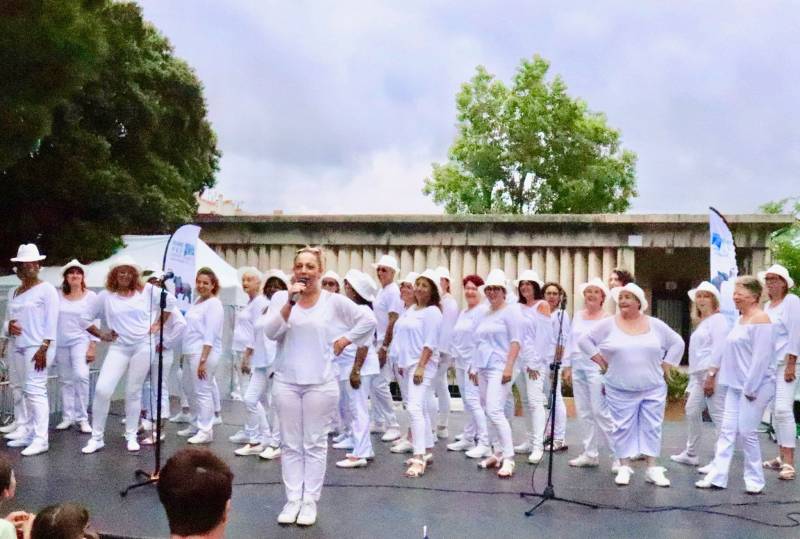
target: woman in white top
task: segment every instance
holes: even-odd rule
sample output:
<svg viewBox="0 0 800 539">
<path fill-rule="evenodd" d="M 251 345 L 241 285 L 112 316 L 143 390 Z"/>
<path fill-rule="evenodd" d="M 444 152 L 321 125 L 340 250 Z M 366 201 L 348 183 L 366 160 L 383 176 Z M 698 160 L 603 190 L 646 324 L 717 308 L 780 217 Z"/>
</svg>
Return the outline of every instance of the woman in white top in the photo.
<svg viewBox="0 0 800 539">
<path fill-rule="evenodd" d="M 482 296 L 479 289 L 485 283 L 479 275 L 467 275 L 462 282 L 466 306 L 461 312 L 452 333 L 451 349 L 455 366 L 456 377 L 464 408 L 468 415 L 460 440 L 447 445 L 447 449 L 453 451 L 464 451 L 473 458 L 486 458 L 492 453 L 489 445 L 487 419 L 481 406 L 479 389 L 469 380 L 468 373 L 470 364 L 475 351 L 475 328 L 488 311 L 488 305 L 481 304 Z"/>
<path fill-rule="evenodd" d="M 765 271 L 758 274 L 759 279 L 765 286 L 769 299 L 764 309 L 775 327 L 775 362 L 777 366 L 776 379 L 776 388 L 773 413 L 773 422 L 779 448 L 779 456 L 764 463 L 764 467 L 779 471 L 778 478 L 785 480 L 795 480 L 794 455 L 797 433 L 793 409 L 797 385 L 796 364 L 800 349 L 800 298 L 794 294 L 789 293 L 789 289 L 793 288 L 794 282 L 787 269 L 779 264 L 775 264 Z"/>
<path fill-rule="evenodd" d="M 61 387 L 62 407 L 62 421 L 56 426 L 56 430 L 66 430 L 76 423 L 82 433 L 91 434 L 91 428 L 88 417 L 90 364 L 95 360 L 97 339 L 89 335 L 82 327 L 82 316 L 89 308 L 97 294 L 85 287 L 84 266 L 77 260 L 72 260 L 62 268 L 63 281 L 59 293 L 59 311 L 57 345 L 55 357 Z"/>
<path fill-rule="evenodd" d="M 83 316 L 82 325 L 89 333 L 110 344 L 96 383 L 94 398 L 92 405 L 92 437 L 82 450 L 83 454 L 91 454 L 104 447 L 104 432 L 112 395 L 121 378 L 127 373 L 125 394 L 126 430 L 127 449 L 134 452 L 140 449 L 136 434 L 139 417 L 143 384 L 150 370 L 152 353 L 151 336 L 159 330 L 160 289 L 149 284 L 142 285 L 139 278 L 141 269 L 129 256 L 121 256 L 113 263 L 107 276 L 105 289 L 97 295 L 90 308 Z M 167 297 L 166 318 L 175 308 L 175 299 L 171 295 Z M 94 321 L 103 319 L 108 329 L 102 331 Z"/>
<path fill-rule="evenodd" d="M 603 308 L 604 303 L 609 294 L 609 290 L 601 279 L 594 278 L 578 287 L 578 293 L 584 299 L 584 308 L 575 313 L 571 329 L 568 348 L 564 360 L 563 379 L 572 385 L 576 409 L 584 431 L 583 452 L 577 457 L 569 461 L 570 466 L 581 467 L 593 467 L 599 465 L 598 439 L 601 434 L 611 454 L 615 453 L 612 438 L 614 425 L 603 394 L 603 378 L 599 365 L 594 362 L 576 346 L 576 343 L 610 315 Z"/>
<path fill-rule="evenodd" d="M 528 415 L 527 440 L 513 449 L 518 453 L 530 452 L 528 462 L 535 464 L 541 461 L 543 454 L 546 417 L 545 407 L 548 397 L 545 387 L 545 381 L 550 375 L 548 355 L 552 355 L 552 326 L 550 306 L 544 299 L 542 282 L 537 272 L 533 270 L 524 270 L 516 282 L 518 302 L 515 306 L 519 309 L 522 323 L 522 339 L 520 355 L 520 373 L 518 377 L 519 392 Z"/>
<path fill-rule="evenodd" d="M 567 295 L 559 283 L 549 282 L 544 284 L 543 291 L 544 297 L 550 307 L 552 328 L 552 336 L 548 358 L 549 362 L 548 369 L 552 364 L 556 355 L 563 360 L 564 352 L 569 346 L 569 340 L 571 333 L 571 322 L 569 314 L 560 306 L 566 305 Z M 545 450 L 549 450 L 549 444 L 554 443 L 553 451 L 567 451 L 566 436 L 567 413 L 562 393 L 562 380 L 559 378 L 556 390 L 555 418 L 554 433 L 550 431 L 550 421 L 547 426 Z M 550 374 L 545 378 L 545 392 L 549 400 L 551 394 L 552 370 Z M 561 336 L 560 343 L 558 341 L 560 332 Z"/>
<path fill-rule="evenodd" d="M 477 380 L 480 390 L 482 402 L 497 444 L 494 454 L 482 461 L 479 466 L 483 468 L 500 468 L 496 475 L 502 478 L 510 478 L 514 473 L 514 451 L 511 428 L 504 409 L 510 394 L 515 371 L 515 363 L 519 354 L 522 341 L 522 321 L 519 309 L 506 303 L 507 290 L 505 272 L 494 268 L 487 277 L 483 290 L 489 304 L 489 311 L 478 324 L 475 331 L 476 349 L 470 368 L 473 383 Z"/>
<path fill-rule="evenodd" d="M 419 273 L 411 271 L 403 278 L 398 281 L 398 286 L 402 305 L 396 309 L 400 311 L 397 318 L 392 324 L 394 338 L 394 326 L 400 315 L 416 303 L 414 291 L 414 284 L 419 276 Z M 407 393 L 405 389 L 405 378 L 399 364 L 399 360 L 396 346 L 390 346 L 388 353 L 388 360 L 392 365 L 392 371 L 396 380 L 403 404 L 403 407 L 407 409 L 408 404 L 407 399 Z M 394 453 L 409 453 L 413 452 L 413 445 L 411 442 L 411 430 L 409 424 L 406 435 L 396 440 L 391 446 L 390 451 Z"/>
<path fill-rule="evenodd" d="M 278 517 L 278 523 L 310 525 L 316 521 L 316 504 L 320 496 L 325 474 L 327 451 L 327 430 L 337 406 L 339 391 L 332 359 L 352 343 L 362 345 L 374 336 L 375 321 L 345 296 L 321 290 L 319 282 L 325 267 L 322 249 L 306 247 L 297 252 L 293 264 L 294 281 L 287 292 L 278 292 L 272 297 L 265 330 L 266 337 L 278 341 L 273 392 L 279 418 L 282 441 L 282 475 L 288 500 Z M 333 335 L 334 320 L 343 321 L 347 330 L 345 334 Z"/>
<path fill-rule="evenodd" d="M 688 395 L 685 406 L 688 435 L 686 447 L 681 453 L 670 457 L 672 461 L 693 466 L 699 466 L 698 450 L 703 428 L 702 414 L 706 404 L 719 436 L 725 395 L 724 388 L 717 386 L 714 376 L 708 376 L 711 367 L 718 368 L 730 329 L 727 319 L 720 313 L 719 290 L 711 283 L 705 280 L 696 288 L 689 291 L 688 295 L 694 304 L 696 325 L 689 342 L 689 381 L 686 391 Z"/>
<path fill-rule="evenodd" d="M 31 456 L 46 452 L 49 446 L 48 430 L 49 422 L 49 404 L 47 390 L 47 364 L 53 360 L 56 347 L 59 300 L 54 286 L 39 279 L 40 261 L 45 258 L 33 243 L 19 246 L 18 255 L 10 260 L 17 265 L 17 275 L 22 284 L 10 292 L 4 330 L 11 337 L 9 375 L 14 401 L 16 429 L 7 435 L 8 447 L 24 447 L 22 456 Z"/>
<path fill-rule="evenodd" d="M 439 342 L 439 357 L 436 376 L 432 386 L 438 402 L 438 416 L 436 428 L 436 434 L 439 439 L 446 439 L 450 436 L 448 430 L 450 407 L 450 398 L 448 376 L 448 372 L 453 363 L 451 347 L 453 329 L 459 316 L 459 310 L 458 303 L 450 292 L 450 273 L 446 267 L 442 266 L 435 269 L 439 277 L 439 284 L 442 291 L 441 304 L 443 317 Z"/>
<path fill-rule="evenodd" d="M 578 342 L 579 349 L 605 370 L 604 384 L 607 403 L 615 424 L 613 435 L 614 450 L 621 463 L 615 479 L 617 485 L 628 485 L 632 474 L 631 459 L 639 454 L 644 455 L 647 462 L 646 480 L 660 487 L 667 487 L 671 484 L 665 475 L 665 468 L 656 465 L 661 449 L 662 428 L 667 392 L 664 376 L 671 366 L 679 363 L 685 347 L 682 338 L 664 322 L 644 314 L 647 304 L 644 291 L 633 282 L 612 291 L 619 309 L 619 314 L 604 319 Z"/>
<path fill-rule="evenodd" d="M 242 368 L 243 363 L 253 352 L 252 346 L 253 324 L 257 313 L 265 307 L 262 291 L 263 274 L 257 268 L 250 266 L 238 268 L 237 272 L 242 288 L 248 299 L 248 304 L 236 312 L 231 348 L 232 352 L 231 377 L 231 399 L 236 400 L 243 400 L 242 383 L 242 375 L 248 374 L 246 369 Z M 231 440 L 237 443 L 243 442 Z"/>
<path fill-rule="evenodd" d="M 205 444 L 213 441 L 213 431 L 215 407 L 213 391 L 213 378 L 221 353 L 224 307 L 217 296 L 220 286 L 216 275 L 210 268 L 204 267 L 198 270 L 195 281 L 195 300 L 186 313 L 187 326 L 183 336 L 182 351 L 184 358 L 184 370 L 188 365 L 188 374 L 192 383 L 188 396 L 193 422 L 186 428 L 178 432 L 179 436 L 188 437 L 188 444 Z"/>
<path fill-rule="evenodd" d="M 774 360 L 775 329 L 768 315 L 758 306 L 763 289 L 757 278 L 746 276 L 736 279 L 733 298 L 741 316 L 729 334 L 719 368 L 711 367 L 709 375 L 718 377 L 717 386 L 727 387 L 722 424 L 710 472 L 701 480 L 694 484 L 699 488 L 727 488 L 729 470 L 737 439 L 742 449 L 744 461 L 744 480 L 747 493 L 758 494 L 762 492 L 765 484 L 761 458 L 760 444 L 757 430 L 766 407 L 774 396 L 776 366 Z"/>
</svg>

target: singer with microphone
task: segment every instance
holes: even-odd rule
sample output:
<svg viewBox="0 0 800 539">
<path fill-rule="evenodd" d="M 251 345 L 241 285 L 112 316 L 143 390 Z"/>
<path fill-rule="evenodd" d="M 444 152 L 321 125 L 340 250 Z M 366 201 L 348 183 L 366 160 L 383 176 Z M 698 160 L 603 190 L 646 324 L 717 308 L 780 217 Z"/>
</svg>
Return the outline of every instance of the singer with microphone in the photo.
<svg viewBox="0 0 800 539">
<path fill-rule="evenodd" d="M 277 519 L 280 524 L 314 525 L 317 517 L 316 505 L 320 497 L 325 474 L 328 444 L 327 429 L 337 409 L 339 390 L 333 361 L 348 345 L 367 346 L 374 335 L 376 325 L 374 317 L 370 317 L 352 301 L 343 295 L 331 293 L 320 288 L 320 278 L 325 270 L 324 255 L 321 248 L 305 247 L 297 251 L 293 264 L 293 282 L 288 291 L 279 291 L 273 295 L 264 328 L 265 336 L 278 342 L 273 387 L 273 397 L 277 408 L 283 445 L 281 458 L 282 474 L 287 500 Z M 334 331 L 337 321 L 344 325 L 345 333 Z"/>
<path fill-rule="evenodd" d="M 564 350 L 568 348 L 571 331 L 571 319 L 566 310 L 567 304 L 567 295 L 561 284 L 554 282 L 549 282 L 544 285 L 543 290 L 544 297 L 551 309 L 552 335 L 550 350 L 554 351 L 555 355 L 549 355 L 550 367 L 557 357 L 560 362 L 564 355 Z M 565 451 L 569 448 L 566 443 L 566 435 L 567 413 L 562 394 L 562 379 L 557 380 L 554 432 L 547 432 L 548 440 L 545 445 L 545 449 L 549 451 L 549 444 L 553 443 L 553 451 Z M 546 378 L 545 390 L 548 396 L 551 392 L 550 385 L 553 381 L 551 375 Z M 559 343 L 559 334 L 561 338 Z"/>
</svg>

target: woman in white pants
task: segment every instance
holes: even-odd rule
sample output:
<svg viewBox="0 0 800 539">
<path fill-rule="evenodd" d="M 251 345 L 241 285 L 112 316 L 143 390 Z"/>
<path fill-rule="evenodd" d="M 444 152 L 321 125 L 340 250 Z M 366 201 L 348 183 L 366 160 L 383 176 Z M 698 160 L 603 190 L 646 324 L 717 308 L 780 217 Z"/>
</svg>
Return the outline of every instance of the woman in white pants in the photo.
<svg viewBox="0 0 800 539">
<path fill-rule="evenodd" d="M 481 396 L 481 401 L 488 419 L 491 438 L 497 441 L 494 453 L 479 464 L 481 468 L 499 468 L 498 477 L 509 478 L 514 474 L 514 449 L 510 424 L 505 414 L 504 408 L 509 397 L 515 372 L 515 363 L 520 352 L 523 322 L 518 308 L 507 304 L 506 299 L 508 290 L 506 277 L 502 270 L 494 269 L 489 274 L 482 289 L 489 303 L 489 311 L 478 324 L 475 331 L 476 349 L 470 369 L 472 381 L 478 383 Z"/>
<path fill-rule="evenodd" d="M 217 296 L 220 286 L 216 275 L 210 268 L 204 267 L 198 270 L 195 281 L 195 291 L 196 299 L 186 313 L 187 326 L 183 336 L 182 351 L 184 358 L 184 368 L 189 367 L 192 385 L 188 395 L 193 422 L 188 428 L 178 432 L 179 436 L 189 437 L 187 441 L 191 444 L 205 444 L 213 441 L 213 429 L 215 414 L 215 406 L 213 379 L 218 364 L 221 351 L 224 316 L 224 307 Z"/>
<path fill-rule="evenodd" d="M 160 289 L 149 284 L 142 285 L 139 278 L 142 269 L 130 256 L 121 256 L 113 263 L 107 276 L 105 290 L 98 294 L 88 311 L 83 316 L 83 326 L 89 333 L 110 344 L 97 380 L 92 408 L 92 437 L 82 450 L 83 454 L 91 454 L 104 447 L 104 433 L 112 395 L 121 378 L 127 374 L 125 393 L 125 434 L 128 451 L 138 451 L 137 430 L 140 413 L 143 384 L 150 370 L 152 353 L 151 338 L 159 329 L 159 320 Z M 169 317 L 175 306 L 175 298 L 168 294 L 165 317 Z M 102 331 L 94 322 L 99 319 L 104 321 L 108 329 Z"/>
<path fill-rule="evenodd" d="M 16 429 L 7 435 L 8 447 L 23 447 L 22 456 L 32 456 L 46 452 L 49 447 L 48 429 L 49 425 L 49 406 L 47 390 L 47 364 L 53 360 L 56 347 L 59 301 L 58 294 L 54 286 L 39 279 L 40 261 L 45 259 L 34 244 L 20 245 L 17 256 L 10 260 L 17 266 L 17 276 L 21 281 L 21 285 L 10 292 L 4 329 L 11 338 L 9 345 L 11 350 L 9 376 L 13 395 Z"/>
<path fill-rule="evenodd" d="M 550 307 L 552 328 L 552 337 L 548 356 L 549 364 L 547 368 L 551 367 L 556 355 L 563 360 L 564 350 L 569 347 L 569 340 L 571 333 L 571 322 L 569 314 L 561 306 L 566 304 L 566 293 L 559 283 L 549 282 L 543 286 L 543 295 Z M 550 422 L 547 423 L 547 428 L 545 450 L 549 450 L 550 443 L 554 444 L 553 451 L 567 451 L 566 436 L 567 413 L 562 393 L 562 384 L 559 378 L 556 390 L 555 417 L 554 432 L 550 432 Z M 545 391 L 549 399 L 551 394 L 552 372 L 545 379 Z M 558 344 L 559 332 L 562 338 Z"/>
<path fill-rule="evenodd" d="M 464 451 L 478 458 L 488 457 L 491 453 L 488 437 L 488 430 L 486 416 L 480 404 L 480 391 L 469 379 L 468 373 L 470 364 L 475 351 L 475 337 L 474 332 L 479 322 L 488 311 L 489 307 L 481 304 L 482 297 L 479 288 L 485 283 L 479 275 L 467 275 L 462 282 L 466 306 L 461 312 L 453 329 L 451 349 L 454 361 L 457 381 L 466 417 L 461 439 L 447 445 L 449 451 Z"/>
<path fill-rule="evenodd" d="M 764 467 L 778 471 L 778 478 L 784 480 L 794 480 L 796 475 L 794 464 L 794 451 L 796 444 L 797 431 L 793 409 L 797 387 L 796 363 L 800 350 L 800 297 L 787 291 L 795 285 L 786 267 L 776 264 L 765 271 L 758 274 L 759 279 L 765 286 L 769 299 L 764 309 L 775 327 L 775 362 L 777 366 L 776 377 L 776 388 L 773 412 L 773 422 L 779 448 L 779 456 L 764 463 Z"/>
<path fill-rule="evenodd" d="M 514 448 L 517 453 L 530 452 L 528 460 L 532 465 L 540 462 L 543 456 L 546 415 L 545 408 L 548 398 L 545 388 L 545 381 L 550 375 L 548 356 L 552 353 L 552 324 L 549 305 L 543 298 L 542 282 L 535 270 L 525 270 L 516 282 L 518 297 L 518 307 L 522 323 L 522 339 L 520 355 L 520 387 L 524 392 L 528 418 L 527 433 L 527 440 Z"/>
<path fill-rule="evenodd" d="M 414 289 L 414 284 L 419 276 L 419 273 L 411 271 L 405 277 L 399 280 L 398 285 L 401 301 L 401 305 L 398 309 L 400 317 L 404 312 L 416 304 Z M 397 355 L 397 345 L 388 349 L 388 361 L 391 365 L 393 375 L 397 382 L 404 409 L 408 407 L 405 376 L 401 374 L 402 370 L 399 364 L 399 358 Z M 394 441 L 389 450 L 394 453 L 409 453 L 413 452 L 412 436 L 410 424 L 406 430 L 406 435 Z M 380 319 L 376 311 L 376 316 L 380 328 Z M 392 325 L 394 326 L 397 320 L 395 320 Z M 370 398 L 375 398 L 373 393 Z M 380 357 L 380 347 L 379 349 L 379 359 Z"/>
<path fill-rule="evenodd" d="M 432 385 L 438 404 L 438 413 L 436 429 L 436 434 L 439 439 L 446 439 L 450 436 L 448 429 L 450 409 L 450 400 L 448 372 L 453 363 L 451 348 L 453 329 L 459 316 L 459 309 L 457 301 L 450 292 L 450 273 L 446 267 L 441 266 L 436 269 L 439 279 L 440 288 L 442 292 L 441 303 L 443 317 L 439 342 L 439 357 L 436 376 Z"/>
<path fill-rule="evenodd" d="M 584 431 L 583 450 L 579 456 L 569 461 L 569 466 L 580 467 L 594 467 L 599 465 L 599 441 L 601 437 L 611 454 L 614 454 L 612 435 L 614 424 L 607 406 L 603 392 L 603 378 L 599 365 L 594 362 L 574 344 L 582 338 L 610 315 L 603 308 L 604 303 L 609 294 L 608 288 L 601 279 L 595 278 L 579 286 L 578 293 L 584 300 L 584 308 L 576 313 L 571 326 L 570 343 L 564 361 L 563 379 L 572 385 L 576 409 Z"/>
<path fill-rule="evenodd" d="M 96 338 L 89 335 L 82 327 L 82 316 L 89 308 L 97 294 L 85 287 L 84 267 L 78 260 L 74 259 L 62 267 L 63 280 L 59 294 L 59 308 L 57 345 L 55 357 L 61 388 L 62 406 L 62 420 L 54 429 L 59 430 L 66 430 L 76 423 L 81 432 L 87 434 L 91 433 L 91 427 L 88 420 L 88 410 L 90 379 L 90 365 L 96 357 Z"/>
<path fill-rule="evenodd" d="M 668 487 L 670 482 L 665 475 L 665 468 L 656 465 L 661 449 L 662 429 L 667 392 L 664 374 L 681 359 L 685 346 L 681 337 L 665 323 L 644 313 L 648 306 L 644 291 L 633 282 L 611 291 L 619 308 L 619 314 L 604 319 L 578 342 L 579 349 L 594 361 L 605 371 L 604 384 L 606 399 L 615 427 L 613 434 L 614 451 L 621 462 L 614 482 L 619 485 L 628 485 L 632 474 L 631 459 L 641 453 L 647 461 L 646 481 L 661 487 Z"/>
<path fill-rule="evenodd" d="M 287 501 L 278 517 L 278 523 L 310 525 L 316 523 L 316 504 L 320 497 L 326 468 L 328 428 L 338 403 L 339 391 L 333 360 L 350 343 L 362 345 L 375 334 L 375 321 L 344 295 L 330 293 L 320 289 L 320 278 L 325 269 L 322 249 L 306 247 L 297 251 L 293 266 L 293 281 L 288 292 L 277 292 L 272 298 L 265 328 L 265 336 L 278 342 L 273 388 L 273 395 L 277 408 L 282 440 L 282 473 Z M 347 330 L 344 335 L 334 335 L 332 330 L 335 320 L 343 321 Z"/>
<path fill-rule="evenodd" d="M 759 306 L 763 288 L 757 279 L 751 276 L 737 278 L 734 290 L 734 302 L 741 315 L 729 334 L 718 371 L 712 367 L 709 374 L 718 377 L 717 385 L 727 387 L 722 424 L 710 472 L 701 480 L 694 484 L 699 488 L 726 488 L 732 459 L 737 439 L 743 452 L 745 489 L 748 494 L 761 494 L 765 484 L 759 439 L 757 430 L 764 412 L 775 394 L 775 376 L 774 347 L 776 330 L 769 317 Z"/>
<path fill-rule="evenodd" d="M 721 358 L 730 328 L 727 319 L 719 311 L 719 290 L 711 283 L 705 280 L 697 288 L 690 290 L 688 294 L 694 306 L 697 325 L 690 338 L 689 347 L 689 381 L 686 391 L 688 395 L 685 406 L 688 434 L 686 447 L 682 452 L 670 457 L 672 461 L 692 466 L 699 466 L 698 452 L 703 428 L 702 414 L 706 404 L 719 436 L 722 418 L 725 395 L 724 389 L 716 384 L 714 376 L 708 376 L 711 368 L 719 368 Z"/>
</svg>

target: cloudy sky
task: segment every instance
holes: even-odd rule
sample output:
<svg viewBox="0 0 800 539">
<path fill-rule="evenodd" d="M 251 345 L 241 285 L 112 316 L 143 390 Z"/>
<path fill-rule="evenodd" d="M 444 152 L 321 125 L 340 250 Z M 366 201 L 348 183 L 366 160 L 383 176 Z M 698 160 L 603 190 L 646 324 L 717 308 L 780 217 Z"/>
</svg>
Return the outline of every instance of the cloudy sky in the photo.
<svg viewBox="0 0 800 539">
<path fill-rule="evenodd" d="M 678 1 L 648 2 L 579 0 L 574 2 L 399 0 L 274 1 L 265 0 L 140 0 L 144 13 L 172 42 L 178 55 L 191 63 L 205 86 L 210 114 L 223 154 L 217 189 L 251 212 L 270 213 L 277 208 L 289 213 L 441 213 L 420 190 L 433 162 L 443 162 L 455 132 L 455 94 L 479 63 L 507 82 L 522 59 L 539 54 L 552 62 L 551 72 L 562 75 L 571 95 L 583 98 L 591 109 L 606 113 L 610 125 L 622 130 L 624 145 L 638 154 L 638 195 L 631 212 L 703 212 L 709 204 L 727 213 L 754 211 L 761 202 L 800 194 L 800 31 L 800 9 L 794 1 Z"/>
</svg>

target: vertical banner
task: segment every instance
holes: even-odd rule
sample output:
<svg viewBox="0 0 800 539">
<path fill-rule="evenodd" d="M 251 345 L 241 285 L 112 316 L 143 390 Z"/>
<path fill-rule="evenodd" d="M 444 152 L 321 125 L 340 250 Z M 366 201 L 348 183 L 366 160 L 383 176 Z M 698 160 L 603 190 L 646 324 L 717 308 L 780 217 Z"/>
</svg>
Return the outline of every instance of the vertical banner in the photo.
<svg viewBox="0 0 800 539">
<path fill-rule="evenodd" d="M 738 270 L 734 240 L 726 219 L 716 210 L 711 206 L 709 216 L 710 240 L 710 282 L 720 290 L 721 302 L 720 309 L 732 326 L 738 318 L 738 313 L 733 302 L 733 296 L 734 282 L 738 275 Z"/>
<path fill-rule="evenodd" d="M 180 310 L 185 312 L 191 304 L 193 299 L 192 290 L 197 270 L 195 257 L 197 241 L 201 230 L 199 226 L 193 225 L 183 225 L 173 234 L 168 244 L 164 259 L 164 271 L 173 273 L 174 277 L 172 281 L 173 287 L 169 287 L 177 299 L 177 304 Z"/>
</svg>

